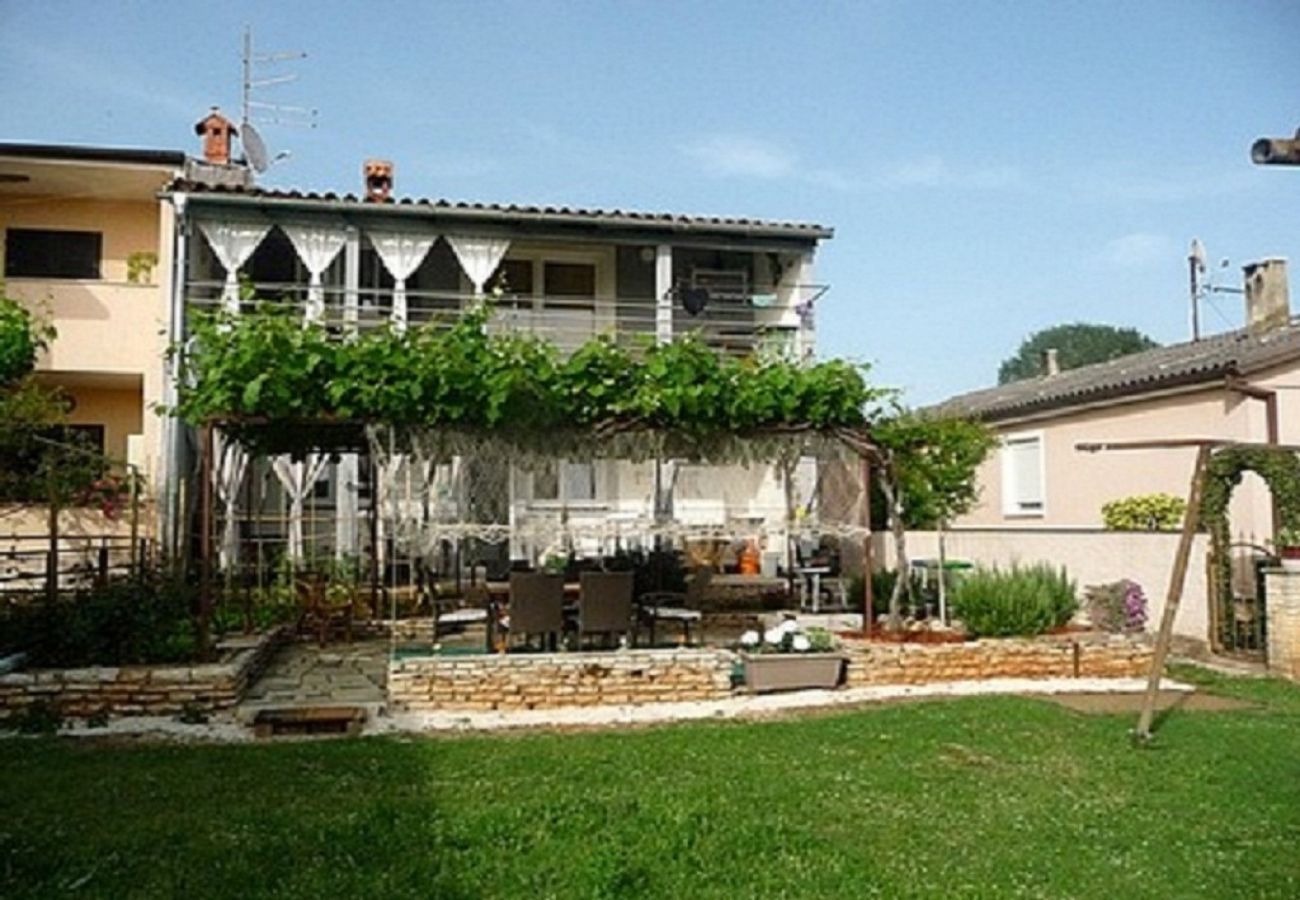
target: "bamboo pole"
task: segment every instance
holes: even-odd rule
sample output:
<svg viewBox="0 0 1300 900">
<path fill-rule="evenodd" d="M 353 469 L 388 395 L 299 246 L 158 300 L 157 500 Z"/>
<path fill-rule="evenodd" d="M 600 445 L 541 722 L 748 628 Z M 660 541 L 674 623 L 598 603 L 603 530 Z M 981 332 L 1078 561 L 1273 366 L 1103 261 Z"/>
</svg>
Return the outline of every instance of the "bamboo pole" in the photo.
<svg viewBox="0 0 1300 900">
<path fill-rule="evenodd" d="M 1175 617 L 1183 594 L 1192 547 L 1200 522 L 1200 506 L 1212 447 L 1206 444 L 1199 446 L 1189 492 L 1187 510 L 1170 580 L 1154 652 L 1143 704 L 1135 732 L 1136 741 L 1144 744 L 1150 741 L 1152 724 L 1159 687 L 1171 641 Z"/>
</svg>

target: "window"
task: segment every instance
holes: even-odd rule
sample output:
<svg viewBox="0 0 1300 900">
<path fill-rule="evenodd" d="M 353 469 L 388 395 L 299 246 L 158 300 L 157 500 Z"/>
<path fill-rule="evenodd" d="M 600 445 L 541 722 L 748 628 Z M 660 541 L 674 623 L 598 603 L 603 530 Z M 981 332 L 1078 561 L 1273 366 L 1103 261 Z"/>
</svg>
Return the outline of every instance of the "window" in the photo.
<svg viewBox="0 0 1300 900">
<path fill-rule="evenodd" d="M 66 231 L 10 228 L 6 231 L 5 250 L 5 277 L 18 277 L 77 279 L 99 279 L 102 244 L 102 234 L 98 232 Z"/>
<path fill-rule="evenodd" d="M 1042 516 L 1045 508 L 1043 437 L 1041 433 L 1009 435 L 1005 438 L 1001 453 L 1002 463 L 1003 513 L 1009 516 Z"/>
<path fill-rule="evenodd" d="M 595 469 L 593 463 L 578 463 L 547 461 L 534 470 L 532 499 L 538 501 L 556 501 L 571 502 L 592 501 L 596 499 Z"/>
<path fill-rule="evenodd" d="M 594 301 L 596 290 L 596 277 L 595 266 L 587 264 L 546 262 L 544 269 L 544 291 L 548 307 L 589 311 L 594 309 Z"/>
</svg>

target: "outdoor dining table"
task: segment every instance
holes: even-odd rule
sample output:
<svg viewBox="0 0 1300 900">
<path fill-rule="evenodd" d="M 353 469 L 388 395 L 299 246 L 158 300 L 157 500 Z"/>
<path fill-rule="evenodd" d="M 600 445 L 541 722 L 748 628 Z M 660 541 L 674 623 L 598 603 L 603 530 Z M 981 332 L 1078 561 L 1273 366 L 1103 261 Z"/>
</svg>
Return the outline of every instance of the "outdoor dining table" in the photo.
<svg viewBox="0 0 1300 900">
<path fill-rule="evenodd" d="M 486 634 L 486 643 L 489 653 L 496 649 L 497 631 L 509 631 L 508 625 L 501 624 L 508 611 L 510 585 L 508 581 L 488 581 L 483 584 L 487 591 L 489 600 Z M 577 629 L 578 604 L 581 590 L 580 582 L 565 582 L 564 587 L 564 604 L 563 611 L 565 632 Z"/>
</svg>

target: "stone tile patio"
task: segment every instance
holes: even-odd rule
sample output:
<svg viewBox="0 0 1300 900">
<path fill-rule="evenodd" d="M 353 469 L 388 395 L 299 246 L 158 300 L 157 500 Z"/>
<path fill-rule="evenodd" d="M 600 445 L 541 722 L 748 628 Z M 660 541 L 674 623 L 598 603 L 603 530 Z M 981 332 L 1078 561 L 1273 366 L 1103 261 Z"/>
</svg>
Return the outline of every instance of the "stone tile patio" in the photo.
<svg viewBox="0 0 1300 900">
<path fill-rule="evenodd" d="M 331 644 L 323 648 L 309 642 L 294 642 L 282 648 L 260 679 L 251 686 L 239 708 L 241 718 L 250 718 L 259 710 L 273 708 L 321 706 L 362 706 L 375 710 L 384 704 L 388 661 L 389 641 L 380 639 Z"/>
</svg>

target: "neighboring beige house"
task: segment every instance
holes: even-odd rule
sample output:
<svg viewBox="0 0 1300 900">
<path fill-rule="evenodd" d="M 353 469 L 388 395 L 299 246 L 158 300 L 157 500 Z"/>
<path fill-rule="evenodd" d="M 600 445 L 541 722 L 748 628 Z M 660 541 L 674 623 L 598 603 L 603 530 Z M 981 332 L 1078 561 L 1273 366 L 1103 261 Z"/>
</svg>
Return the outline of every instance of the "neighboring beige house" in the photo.
<svg viewBox="0 0 1300 900">
<path fill-rule="evenodd" d="M 183 171 L 185 154 L 172 151 L 0 143 L 0 229 L 3 233 L 2 267 L 5 292 L 48 317 L 59 333 L 50 350 L 38 363 L 40 378 L 61 387 L 70 400 L 69 422 L 89 432 L 112 458 L 139 465 L 152 482 L 159 472 L 161 420 L 150 408 L 164 397 L 163 355 L 171 281 L 172 209 L 159 200 L 159 192 Z"/>
<path fill-rule="evenodd" d="M 1173 555 L 1173 536 L 1103 533 L 1102 506 L 1110 500 L 1158 492 L 1187 497 L 1196 452 L 1194 448 L 1080 452 L 1079 443 L 1191 438 L 1300 444 L 1300 323 L 1290 318 L 1284 260 L 1268 260 L 1245 267 L 1247 328 L 1127 356 L 1115 360 L 957 396 L 934 409 L 978 418 L 995 429 L 1003 443 L 979 471 L 980 501 L 971 513 L 952 523 L 947 552 L 987 562 L 1048 560 L 1066 565 L 1083 585 L 1129 577 L 1140 581 L 1153 601 L 1163 598 Z M 1232 498 L 1231 517 L 1234 540 L 1243 545 L 1265 546 L 1272 536 L 1272 503 L 1262 480 L 1250 472 Z M 1177 626 L 1181 635 L 1205 641 L 1209 625 L 1205 597 L 1204 545 L 1201 537 L 1190 577 L 1188 599 Z M 927 556 L 935 551 L 935 535 L 919 534 L 913 550 Z"/>
</svg>

